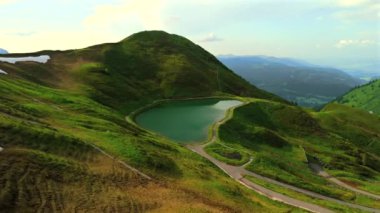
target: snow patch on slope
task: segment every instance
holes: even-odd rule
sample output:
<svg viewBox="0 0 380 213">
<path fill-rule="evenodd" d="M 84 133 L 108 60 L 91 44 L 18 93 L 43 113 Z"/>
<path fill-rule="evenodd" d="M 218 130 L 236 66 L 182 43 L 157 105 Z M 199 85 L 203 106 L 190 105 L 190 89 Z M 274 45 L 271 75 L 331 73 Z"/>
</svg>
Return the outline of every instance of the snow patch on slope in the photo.
<svg viewBox="0 0 380 213">
<path fill-rule="evenodd" d="M 42 63 L 46 63 L 49 59 L 50 61 L 50 56 L 48 55 L 40 55 L 42 56 L 37 56 L 19 57 L 0 57 L 0 62 L 6 62 L 14 64 L 17 62 L 31 61 L 33 62 Z"/>
<path fill-rule="evenodd" d="M 0 69 L 0 74 L 6 74 L 4 75 L 8 74 L 8 73 Z"/>
<path fill-rule="evenodd" d="M 0 48 L 0 54 L 8 54 L 8 51 L 4 49 Z"/>
</svg>

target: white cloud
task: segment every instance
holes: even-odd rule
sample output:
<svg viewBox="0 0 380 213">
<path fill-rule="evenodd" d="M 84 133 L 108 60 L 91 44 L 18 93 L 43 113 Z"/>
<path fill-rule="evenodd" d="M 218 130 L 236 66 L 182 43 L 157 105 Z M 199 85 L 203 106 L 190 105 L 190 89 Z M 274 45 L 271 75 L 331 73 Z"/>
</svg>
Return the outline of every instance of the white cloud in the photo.
<svg viewBox="0 0 380 213">
<path fill-rule="evenodd" d="M 74 31 L 63 30 L 61 31 L 50 31 L 38 32 L 33 34 L 29 36 L 16 36 L 12 35 L 12 32 L 5 32 L 4 34 L 0 34 L 0 46 L 5 49 L 12 53 L 21 52 L 32 52 L 40 50 L 56 50 L 54 49 L 64 50 L 76 48 L 82 48 L 96 44 L 110 42 L 115 41 L 119 41 L 121 38 L 118 36 L 106 31 L 101 31 L 94 29 L 82 29 L 84 30 Z"/>
<path fill-rule="evenodd" d="M 340 48 L 342 48 L 350 46 L 366 46 L 371 45 L 376 43 L 375 41 L 371 40 L 359 40 L 345 39 L 341 39 L 343 40 L 339 40 L 335 45 L 335 47 Z"/>
<path fill-rule="evenodd" d="M 335 16 L 342 20 L 348 20 L 352 21 L 363 20 L 371 20 L 378 21 L 380 16 L 380 2 L 374 3 L 376 2 L 373 3 L 364 5 L 360 7 L 346 9 L 340 11 L 335 14 Z"/>
<path fill-rule="evenodd" d="M 124 0 L 117 4 L 108 4 L 99 6 L 96 8 L 94 13 L 87 17 L 84 23 L 87 26 L 110 26 L 120 24 L 141 25 L 146 30 L 153 30 L 162 29 L 164 26 L 164 22 L 162 18 L 161 11 L 165 4 L 167 0 L 154 1 L 146 0 Z"/>
<path fill-rule="evenodd" d="M 206 37 L 198 41 L 203 42 L 211 42 L 222 41 L 222 39 L 217 36 L 213 33 L 209 33 Z"/>
<path fill-rule="evenodd" d="M 324 19 L 324 17 L 323 16 L 319 16 L 315 19 L 318 21 L 323 21 Z"/>
<path fill-rule="evenodd" d="M 30 36 L 36 33 L 37 32 L 28 31 L 24 31 L 26 32 L 16 32 L 8 33 L 8 35 L 15 36 Z"/>
<path fill-rule="evenodd" d="M 77 48 L 82 48 L 101 43 L 112 42 L 116 42 L 133 33 L 143 30 L 149 30 L 162 29 L 167 22 L 172 22 L 179 21 L 179 17 L 173 16 L 166 17 L 162 15 L 166 0 L 155 1 L 143 0 L 121 0 L 116 3 L 109 3 L 97 6 L 86 18 L 78 22 L 78 26 L 71 28 L 64 28 L 60 30 L 53 29 L 30 31 L 21 31 L 18 27 L 3 29 L 0 33 L 0 46 L 12 52 L 32 52 L 45 49 L 58 49 L 63 50 Z M 6 2 L 10 3 L 14 1 L 23 1 L 21 0 L 0 0 L 0 5 Z M 75 0 L 59 0 L 70 2 Z"/>
<path fill-rule="evenodd" d="M 170 24 L 179 23 L 181 20 L 182 19 L 178 16 L 169 16 L 165 21 L 165 23 L 169 24 L 170 26 Z"/>
<path fill-rule="evenodd" d="M 352 7 L 361 6 L 366 4 L 371 3 L 371 0 L 339 0 L 338 3 L 339 6 L 346 7 Z"/>
<path fill-rule="evenodd" d="M 15 0 L 0 0 L 0 5 L 11 3 L 17 1 Z"/>
</svg>

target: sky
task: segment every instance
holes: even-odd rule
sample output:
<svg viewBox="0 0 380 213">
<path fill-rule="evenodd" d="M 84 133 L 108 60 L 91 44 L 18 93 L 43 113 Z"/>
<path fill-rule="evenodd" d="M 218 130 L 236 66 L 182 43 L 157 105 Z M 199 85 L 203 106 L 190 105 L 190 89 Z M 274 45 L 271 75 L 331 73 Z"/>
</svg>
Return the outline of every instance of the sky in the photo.
<svg viewBox="0 0 380 213">
<path fill-rule="evenodd" d="M 162 30 L 184 36 L 216 55 L 263 55 L 303 59 L 314 63 L 352 70 L 363 70 L 371 72 L 380 72 L 380 0 L 0 0 L 1 27 L 0 36 L 0 47 L 12 52 L 30 52 L 48 49 L 52 50 L 81 48 L 105 42 L 116 42 L 136 32 L 147 30 Z"/>
</svg>

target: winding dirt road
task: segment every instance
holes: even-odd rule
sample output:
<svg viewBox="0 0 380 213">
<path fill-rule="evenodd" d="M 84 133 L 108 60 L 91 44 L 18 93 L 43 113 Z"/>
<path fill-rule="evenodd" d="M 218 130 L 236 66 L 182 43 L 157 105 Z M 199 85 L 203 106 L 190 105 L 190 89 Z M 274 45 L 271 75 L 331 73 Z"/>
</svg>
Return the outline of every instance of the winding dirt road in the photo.
<svg viewBox="0 0 380 213">
<path fill-rule="evenodd" d="M 273 200 L 275 200 L 294 206 L 308 210 L 308 211 L 325 213 L 329 213 L 334 212 L 323 207 L 298 200 L 292 198 L 270 190 L 263 187 L 257 184 L 251 182 L 242 176 L 246 171 L 243 167 L 233 166 L 224 163 L 219 161 L 207 154 L 204 150 L 204 145 L 188 145 L 187 147 L 193 151 L 204 157 L 210 161 L 221 169 L 232 178 L 249 188 L 250 188 L 259 193 Z"/>
<path fill-rule="evenodd" d="M 330 175 L 325 171 L 323 169 L 320 165 L 313 163 L 309 163 L 309 166 L 319 175 L 325 178 L 329 181 L 337 185 L 347 189 L 363 195 L 373 198 L 377 200 L 380 200 L 380 195 L 376 195 L 356 188 L 349 185 Z"/>
<path fill-rule="evenodd" d="M 314 192 L 303 189 L 287 184 L 265 177 L 247 170 L 242 166 L 235 166 L 229 165 L 218 160 L 214 158 L 208 154 L 204 151 L 204 147 L 211 143 L 203 145 L 194 144 L 188 145 L 186 147 L 204 157 L 210 161 L 222 170 L 232 178 L 251 189 L 272 199 L 294 206 L 308 210 L 314 212 L 334 212 L 330 210 L 323 207 L 292 198 L 265 188 L 257 184 L 251 182 L 244 177 L 244 175 L 252 176 L 270 183 L 278 185 L 307 195 L 316 198 L 334 202 L 353 208 L 355 208 L 370 212 L 380 213 L 380 210 L 359 205 L 342 201 L 337 199 L 328 197 Z"/>
<path fill-rule="evenodd" d="M 222 120 L 218 122 L 213 126 L 212 135 L 210 142 L 203 144 L 192 144 L 186 145 L 187 148 L 193 151 L 207 159 L 222 170 L 228 175 L 240 183 L 253 190 L 273 200 L 276 200 L 290 205 L 308 210 L 314 212 L 329 213 L 333 211 L 323 207 L 292 198 L 282 194 L 273 191 L 263 187 L 248 180 L 243 176 L 247 175 L 252 176 L 257 178 L 286 188 L 292 190 L 302 193 L 315 198 L 321 199 L 338 203 L 349 207 L 354 208 L 360 209 L 366 211 L 380 213 L 380 210 L 362 206 L 346 202 L 333 198 L 328 197 L 314 192 L 303 189 L 287 184 L 265 177 L 250 171 L 247 171 L 244 167 L 252 162 L 252 157 L 249 162 L 242 166 L 235 166 L 229 165 L 218 160 L 206 153 L 204 150 L 205 147 L 210 144 L 216 142 L 218 135 L 218 127 L 233 117 L 233 110 L 244 105 L 248 103 L 243 103 L 243 104 L 230 108 L 227 112 L 227 116 Z"/>
</svg>

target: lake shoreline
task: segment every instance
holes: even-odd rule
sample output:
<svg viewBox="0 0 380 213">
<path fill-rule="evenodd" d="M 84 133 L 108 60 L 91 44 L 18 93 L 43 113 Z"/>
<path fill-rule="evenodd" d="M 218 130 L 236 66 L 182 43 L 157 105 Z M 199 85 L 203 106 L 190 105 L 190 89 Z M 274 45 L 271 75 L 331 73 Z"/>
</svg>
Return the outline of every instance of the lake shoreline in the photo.
<svg viewBox="0 0 380 213">
<path fill-rule="evenodd" d="M 150 133 L 154 135 L 158 135 L 166 138 L 179 144 L 200 143 L 209 141 L 211 132 L 209 131 L 214 125 L 214 123 L 218 122 L 221 115 L 217 115 L 219 111 L 223 111 L 223 115 L 222 120 L 225 116 L 225 114 L 228 109 L 235 106 L 223 106 L 223 103 L 220 103 L 220 101 L 237 101 L 241 103 L 245 102 L 244 98 L 233 96 L 210 96 L 206 97 L 197 97 L 187 98 L 171 99 L 167 99 L 157 100 L 136 110 L 129 114 L 126 118 L 127 122 L 144 131 Z M 204 139 L 194 139 L 196 140 L 188 139 L 181 139 L 170 137 L 157 130 L 155 132 L 152 128 L 148 128 L 137 121 L 137 117 L 142 115 L 143 113 L 153 109 L 160 105 L 165 106 L 166 103 L 173 103 L 173 105 L 178 104 L 180 107 L 170 106 L 166 106 L 167 108 L 171 108 L 174 110 L 181 110 L 181 104 L 188 101 L 193 108 L 195 108 L 190 110 L 207 110 L 207 108 L 202 109 L 202 103 L 197 108 L 197 103 L 191 103 L 190 101 L 205 101 L 209 100 L 214 100 L 217 102 L 214 105 L 221 104 L 219 109 L 215 109 L 218 111 L 210 111 L 211 114 L 216 113 L 214 118 L 210 118 L 210 114 L 206 114 L 208 118 L 208 122 L 213 119 L 218 119 L 206 125 L 207 131 L 206 135 Z M 191 133 L 189 138 L 195 138 L 204 133 L 197 132 L 194 137 Z M 170 132 L 169 134 L 166 128 L 164 131 L 165 132 L 172 136 L 180 133 L 176 133 Z M 207 106 L 207 103 L 204 103 L 204 107 L 209 107 L 213 105 Z M 183 117 L 185 113 L 181 113 L 178 115 Z M 170 120 L 173 122 L 179 122 L 174 119 Z M 199 119 L 204 118 L 201 114 Z M 197 119 L 194 123 L 200 122 Z M 182 129 L 182 133 L 187 131 Z M 191 111 L 189 112 L 196 113 L 198 112 Z M 223 107 L 229 107 L 225 109 Z M 192 122 L 189 119 L 188 122 Z M 185 125 L 189 125 L 186 122 Z M 160 110 L 165 110 L 164 108 Z M 161 118 L 157 120 L 162 120 Z M 193 107 L 191 104 L 194 104 Z M 191 130 L 194 132 L 194 129 Z"/>
</svg>

